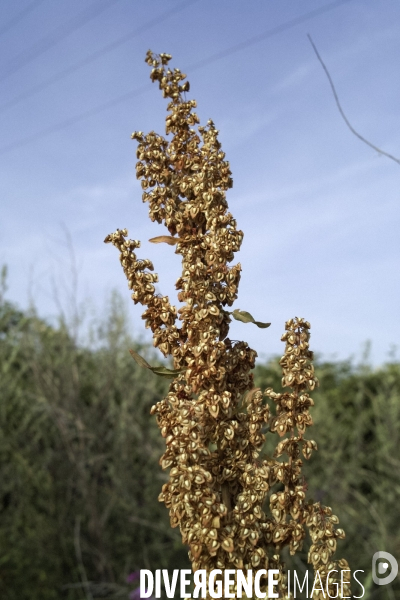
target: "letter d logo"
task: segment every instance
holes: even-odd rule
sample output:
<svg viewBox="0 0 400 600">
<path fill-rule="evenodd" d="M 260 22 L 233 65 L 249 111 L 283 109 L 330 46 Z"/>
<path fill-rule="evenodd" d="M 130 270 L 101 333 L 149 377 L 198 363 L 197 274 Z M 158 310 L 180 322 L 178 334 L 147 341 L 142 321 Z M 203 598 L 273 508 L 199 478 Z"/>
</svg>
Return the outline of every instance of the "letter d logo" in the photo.
<svg viewBox="0 0 400 600">
<path fill-rule="evenodd" d="M 396 577 L 398 573 L 398 565 L 397 561 L 394 556 L 384 551 L 379 551 L 374 554 L 372 560 L 372 577 L 375 584 L 381 585 L 385 585 L 391 583 Z M 390 563 L 391 571 L 387 576 L 382 578 L 377 576 L 384 574 L 387 570 Z M 385 562 L 380 562 L 377 566 L 377 561 L 384 558 Z"/>
</svg>

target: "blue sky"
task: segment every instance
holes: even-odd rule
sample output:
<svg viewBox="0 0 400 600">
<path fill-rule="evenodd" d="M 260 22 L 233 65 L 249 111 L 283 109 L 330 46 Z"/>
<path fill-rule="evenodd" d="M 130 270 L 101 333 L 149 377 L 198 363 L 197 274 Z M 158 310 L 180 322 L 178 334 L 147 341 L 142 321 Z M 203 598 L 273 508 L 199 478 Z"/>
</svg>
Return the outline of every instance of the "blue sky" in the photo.
<svg viewBox="0 0 400 600">
<path fill-rule="evenodd" d="M 400 4 L 394 0 L 349 0 L 323 12 L 332 2 L 273 0 L 199 0 L 195 2 L 116 0 L 3 0 L 0 9 L 0 198 L 0 262 L 9 266 L 9 298 L 26 307 L 33 297 L 41 315 L 53 317 L 62 305 L 68 312 L 71 294 L 75 294 L 67 236 L 71 238 L 78 276 L 77 301 L 101 312 L 111 289 L 117 289 L 125 296 L 136 334 L 142 331 L 141 308 L 129 303 L 129 294 L 115 249 L 102 243 L 105 236 L 117 228 L 128 227 L 131 237 L 143 240 L 140 256 L 151 258 L 160 277 L 159 291 L 175 299 L 174 283 L 181 267 L 172 249 L 147 243 L 148 239 L 165 231 L 149 221 L 135 174 L 135 144 L 129 136 L 135 130 L 164 132 L 166 103 L 156 86 L 151 86 L 144 58 L 147 49 L 173 54 L 173 64 L 187 73 L 202 123 L 211 117 L 220 131 L 220 138 L 233 172 L 234 186 L 228 196 L 229 206 L 245 235 L 242 250 L 237 256 L 243 267 L 239 298 L 235 306 L 250 311 L 256 319 L 273 322 L 267 331 L 234 322 L 230 337 L 247 341 L 263 356 L 282 352 L 281 334 L 285 320 L 295 315 L 307 318 L 312 324 L 312 348 L 327 358 L 360 357 L 366 340 L 372 342 L 371 359 L 375 365 L 384 362 L 399 338 L 399 164 L 370 149 L 349 131 L 339 114 L 329 84 L 306 36 L 310 33 L 333 78 L 344 110 L 355 129 L 385 151 L 400 157 L 399 124 Z M 201 66 L 199 62 L 318 9 L 320 14 Z"/>
</svg>

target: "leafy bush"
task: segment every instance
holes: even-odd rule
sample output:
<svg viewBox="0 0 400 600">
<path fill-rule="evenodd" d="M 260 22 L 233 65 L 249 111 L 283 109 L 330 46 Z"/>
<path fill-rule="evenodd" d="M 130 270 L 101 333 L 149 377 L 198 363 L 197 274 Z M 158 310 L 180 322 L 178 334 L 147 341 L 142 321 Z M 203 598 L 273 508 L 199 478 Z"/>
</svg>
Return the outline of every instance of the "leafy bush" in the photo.
<svg viewBox="0 0 400 600">
<path fill-rule="evenodd" d="M 141 568 L 183 568 L 188 566 L 187 551 L 181 544 L 179 534 L 169 526 L 167 511 L 157 500 L 164 476 L 157 462 L 164 448 L 157 426 L 149 415 L 151 405 L 165 395 L 166 387 L 163 380 L 137 366 L 128 353 L 129 347 L 151 356 L 150 348 L 133 342 L 127 335 L 127 321 L 121 300 L 115 294 L 111 299 L 108 315 L 98 327 L 96 342 L 92 347 L 78 346 L 61 319 L 57 326 L 52 326 L 32 312 L 23 312 L 3 299 L 0 305 L 0 357 L 1 379 L 0 425 L 0 596 L 3 600 L 81 600 L 91 598 L 127 598 L 130 587 L 126 583 L 127 574 Z M 340 503 L 341 523 L 347 534 L 340 551 L 349 558 L 351 568 L 366 570 L 360 580 L 367 584 L 366 599 L 393 600 L 400 592 L 397 581 L 390 586 L 376 587 L 369 578 L 372 553 L 382 549 L 400 556 L 399 514 L 400 470 L 399 452 L 400 412 L 400 365 L 392 363 L 375 370 L 366 366 L 356 367 L 349 362 L 317 364 L 317 374 L 321 384 L 314 396 L 315 437 L 320 449 L 304 467 L 310 494 L 325 504 Z M 275 360 L 255 369 L 256 386 L 279 388 L 280 368 Z M 307 544 L 303 555 L 288 566 L 300 570 L 306 568 Z"/>
<path fill-rule="evenodd" d="M 120 593 L 127 599 L 128 589 L 122 585 L 132 570 L 142 568 L 172 568 L 186 565 L 186 553 L 174 532 L 170 530 L 166 511 L 156 500 L 164 477 L 157 463 L 163 447 L 157 429 L 149 416 L 150 407 L 164 392 L 163 382 L 140 370 L 129 355 L 128 348 L 137 346 L 125 335 L 126 323 L 121 303 L 114 295 L 107 320 L 99 330 L 96 350 L 76 346 L 63 322 L 54 328 L 34 314 L 25 315 L 4 301 L 0 309 L 0 355 L 2 390 L 0 409 L 0 478 L 1 482 L 0 557 L 0 597 L 9 600 L 101 597 L 107 592 Z"/>
</svg>

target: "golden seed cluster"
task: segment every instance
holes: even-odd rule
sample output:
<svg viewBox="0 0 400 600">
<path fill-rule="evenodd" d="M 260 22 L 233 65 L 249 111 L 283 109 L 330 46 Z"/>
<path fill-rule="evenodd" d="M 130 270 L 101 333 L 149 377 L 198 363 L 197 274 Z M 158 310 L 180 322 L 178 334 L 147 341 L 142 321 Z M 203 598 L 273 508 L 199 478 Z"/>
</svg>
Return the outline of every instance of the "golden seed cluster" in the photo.
<svg viewBox="0 0 400 600">
<path fill-rule="evenodd" d="M 335 588 L 334 583 L 340 581 L 340 570 L 349 570 L 347 562 L 343 559 L 337 562 L 332 558 L 336 548 L 336 540 L 344 537 L 344 530 L 335 527 L 339 521 L 330 508 L 323 506 L 319 503 L 306 502 L 305 491 L 306 487 L 301 471 L 302 464 L 301 455 L 308 460 L 317 448 L 316 442 L 305 438 L 306 429 L 313 424 L 309 409 L 314 403 L 308 392 L 314 390 L 318 385 L 312 362 L 313 354 L 309 349 L 310 323 L 302 319 L 295 318 L 288 321 L 281 339 L 286 343 L 284 356 L 280 360 L 283 374 L 281 386 L 291 388 L 290 392 L 276 393 L 270 387 L 264 392 L 276 405 L 275 415 L 270 418 L 270 432 L 277 432 L 280 437 L 287 436 L 277 444 L 274 458 L 286 455 L 286 460 L 277 464 L 277 480 L 281 483 L 282 491 L 270 495 L 270 509 L 276 523 L 274 538 L 275 543 L 288 545 L 292 555 L 302 548 L 302 544 L 306 534 L 305 525 L 311 537 L 311 545 L 308 556 L 308 561 L 320 575 L 324 583 L 330 570 L 337 570 L 336 576 L 329 577 L 329 592 L 334 596 Z M 350 581 L 350 571 L 343 574 L 344 581 Z M 349 586 L 344 586 L 344 595 L 349 594 Z M 322 597 L 315 592 L 314 597 Z"/>
<path fill-rule="evenodd" d="M 127 239 L 128 230 L 118 230 L 105 239 L 116 247 L 135 302 L 146 307 L 143 318 L 153 334 L 154 345 L 172 359 L 177 372 L 165 398 L 152 407 L 167 447 L 160 461 L 163 469 L 169 469 L 169 481 L 164 484 L 159 499 L 169 508 L 171 527 L 179 527 L 194 569 L 280 569 L 280 594 L 286 598 L 284 566 L 280 557 L 282 548 L 289 545 L 292 555 L 301 548 L 307 526 L 312 539 L 309 560 L 315 568 L 327 573 L 335 563 L 332 558 L 337 539 L 344 536 L 329 508 L 306 502 L 300 455 L 308 459 L 316 448 L 316 442 L 304 439 L 305 429 L 313 423 L 308 409 L 314 404 L 308 393 L 317 385 L 309 347 L 309 323 L 299 318 L 288 321 L 283 339 L 286 343 L 285 355 L 281 359 L 284 386 L 291 388 L 291 392 L 280 394 L 268 389 L 265 393 L 253 388 L 252 371 L 257 353 L 246 344 L 228 339 L 230 314 L 224 307 L 231 306 L 237 297 L 241 268 L 240 264 L 229 266 L 241 245 L 243 235 L 229 211 L 225 193 L 232 185 L 231 171 L 218 139 L 218 132 L 211 120 L 202 128 L 195 110 L 196 102 L 185 97 L 190 88 L 184 73 L 168 67 L 171 56 L 167 54 L 156 56 L 149 51 L 145 61 L 152 67 L 151 79 L 158 82 L 164 97 L 169 99 L 166 129 L 167 139 L 155 133 L 135 132 L 132 136 L 138 143 L 136 172 L 143 189 L 143 201 L 148 203 L 150 220 L 165 224 L 171 236 L 160 239 L 175 247 L 182 260 L 182 272 L 176 283 L 181 309 L 171 305 L 169 298 L 157 295 L 154 284 L 157 280 L 151 261 L 138 259 L 135 252 L 141 243 Z M 260 456 L 267 428 L 282 438 L 272 459 Z M 272 416 L 266 397 L 275 402 L 276 410 Z M 276 484 L 282 489 L 274 494 L 271 488 Z M 265 577 L 260 588 L 266 590 L 267 581 Z M 285 453 L 287 461 L 277 460 Z"/>
</svg>

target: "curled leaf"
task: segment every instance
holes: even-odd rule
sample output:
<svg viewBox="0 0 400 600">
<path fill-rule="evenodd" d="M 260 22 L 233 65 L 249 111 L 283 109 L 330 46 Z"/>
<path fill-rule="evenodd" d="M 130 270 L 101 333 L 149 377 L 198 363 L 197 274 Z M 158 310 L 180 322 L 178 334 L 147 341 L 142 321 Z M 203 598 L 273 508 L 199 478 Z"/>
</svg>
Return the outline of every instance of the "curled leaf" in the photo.
<svg viewBox="0 0 400 600">
<path fill-rule="evenodd" d="M 131 349 L 129 351 L 132 357 L 138 365 L 144 368 L 151 369 L 151 366 L 148 364 L 146 360 L 135 351 Z"/>
<path fill-rule="evenodd" d="M 170 369 L 160 366 L 162 367 L 155 367 L 151 368 L 152 372 L 157 375 L 168 378 L 173 378 L 185 372 L 186 369 Z"/>
<path fill-rule="evenodd" d="M 179 240 L 180 239 L 172 236 L 158 236 L 153 238 L 149 239 L 149 242 L 156 243 L 166 243 L 170 245 L 174 245 L 178 243 Z"/>
<path fill-rule="evenodd" d="M 248 323 L 250 322 L 255 324 L 260 328 L 265 328 L 269 327 L 272 323 L 265 323 L 254 320 L 253 316 L 248 312 L 246 311 L 241 311 L 240 309 L 236 309 L 231 313 L 230 313 L 233 317 L 234 319 L 240 321 L 244 323 Z"/>
<path fill-rule="evenodd" d="M 141 356 L 135 351 L 131 349 L 129 351 L 131 355 L 137 364 L 142 367 L 151 370 L 153 373 L 162 377 L 173 378 L 185 372 L 186 369 L 169 369 L 165 367 L 161 366 L 157 367 L 153 367 Z"/>
</svg>

